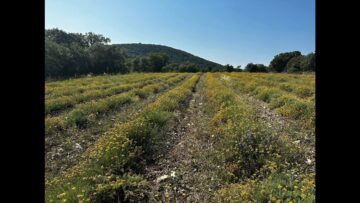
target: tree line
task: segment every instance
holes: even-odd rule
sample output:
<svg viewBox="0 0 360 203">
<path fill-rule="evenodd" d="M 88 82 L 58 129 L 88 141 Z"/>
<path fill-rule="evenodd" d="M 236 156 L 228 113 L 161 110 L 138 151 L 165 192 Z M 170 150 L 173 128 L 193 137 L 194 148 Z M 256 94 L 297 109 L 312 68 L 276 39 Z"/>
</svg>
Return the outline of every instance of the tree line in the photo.
<svg viewBox="0 0 360 203">
<path fill-rule="evenodd" d="M 300 51 L 294 51 L 288 52 L 281 53 L 275 56 L 274 57 L 268 66 L 261 64 L 248 63 L 243 70 L 240 65 L 235 68 L 231 65 L 227 64 L 224 67 L 224 71 L 231 72 L 239 72 L 243 71 L 250 72 L 275 72 L 282 73 L 286 72 L 290 73 L 303 72 L 310 72 L 315 71 L 316 66 L 315 53 L 310 53 L 306 55 L 302 55 Z"/>
<path fill-rule="evenodd" d="M 287 72 L 291 73 L 300 72 L 306 72 L 315 71 L 315 53 L 310 53 L 306 55 L 302 55 L 300 51 L 294 51 L 290 52 L 287 52 L 281 53 L 275 56 L 270 63 L 268 67 L 262 64 L 256 64 L 250 63 L 245 67 L 245 71 L 252 72 Z"/>
<path fill-rule="evenodd" d="M 162 45 L 151 44 L 133 43 L 128 44 L 118 44 L 119 47 L 123 49 L 131 58 L 141 57 L 150 55 L 152 53 L 162 53 L 167 55 L 169 59 L 168 62 L 168 67 L 162 69 L 168 71 L 176 71 L 179 69 L 183 70 L 186 66 L 191 70 L 195 68 L 200 71 L 209 71 L 222 70 L 224 69 L 223 65 L 207 60 L 186 52 L 185 51 Z M 183 63 L 182 67 L 179 66 Z"/>
<path fill-rule="evenodd" d="M 110 39 L 102 35 L 89 32 L 84 34 L 78 33 L 68 33 L 57 28 L 45 30 L 45 75 L 46 79 L 53 79 L 74 77 L 89 74 L 110 74 L 136 72 L 188 72 L 211 71 L 221 71 L 220 67 L 211 67 L 203 69 L 203 64 L 185 61 L 180 64 L 170 63 L 168 54 L 162 53 L 151 53 L 144 56 L 134 57 L 130 57 L 117 45 L 109 45 Z"/>
<path fill-rule="evenodd" d="M 144 56 L 129 57 L 118 45 L 112 45 L 108 44 L 111 40 L 103 35 L 90 32 L 84 34 L 78 33 L 68 33 L 59 29 L 45 29 L 45 73 L 46 79 L 57 78 L 66 78 L 79 76 L 89 74 L 113 74 L 118 73 L 141 72 L 209 72 L 207 71 L 215 72 L 219 71 L 236 72 L 246 71 L 249 72 L 294 72 L 315 71 L 315 54 L 302 55 L 299 51 L 281 53 L 275 56 L 268 67 L 262 64 L 255 64 L 251 63 L 247 64 L 243 71 L 239 65 L 235 68 L 228 64 L 221 67 L 211 66 L 204 68 L 204 64 L 196 63 L 189 61 L 184 61 L 180 63 L 171 63 L 167 54 L 163 53 L 151 53 Z"/>
<path fill-rule="evenodd" d="M 64 78 L 87 74 L 91 73 L 95 74 L 112 73 L 124 73 L 129 72 L 125 66 L 126 54 L 116 46 L 112 45 L 108 45 L 110 39 L 103 36 L 91 32 L 83 34 L 79 33 L 67 33 L 58 29 L 51 29 L 49 30 L 45 30 L 45 74 L 46 78 Z"/>
</svg>

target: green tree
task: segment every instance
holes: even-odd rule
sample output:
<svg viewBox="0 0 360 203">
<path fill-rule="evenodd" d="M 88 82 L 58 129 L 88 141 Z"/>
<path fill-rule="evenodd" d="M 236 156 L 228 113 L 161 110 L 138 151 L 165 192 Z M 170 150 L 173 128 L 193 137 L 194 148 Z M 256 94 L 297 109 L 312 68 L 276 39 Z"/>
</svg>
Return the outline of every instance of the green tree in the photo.
<svg viewBox="0 0 360 203">
<path fill-rule="evenodd" d="M 225 67 L 225 71 L 230 72 L 234 71 L 234 67 L 231 65 L 227 64 L 223 67 Z"/>
<path fill-rule="evenodd" d="M 268 68 L 264 65 L 262 64 L 258 64 L 248 63 L 245 68 L 245 71 L 250 72 L 268 72 Z"/>
<path fill-rule="evenodd" d="M 45 30 L 45 74 L 46 78 L 52 77 L 53 78 L 63 78 L 92 73 L 96 74 L 109 73 L 127 73 L 129 65 L 126 65 L 127 57 L 119 47 L 115 45 L 106 45 L 106 43 L 110 42 L 110 39 L 100 35 L 89 32 L 84 35 L 80 33 L 68 33 L 57 28 Z"/>
<path fill-rule="evenodd" d="M 190 62 L 186 61 L 188 62 L 182 63 L 179 67 L 179 71 L 182 72 L 196 72 L 200 71 L 201 68 L 200 67 L 198 64 Z"/>
<path fill-rule="evenodd" d="M 90 58 L 88 49 L 84 49 L 81 45 L 73 43 L 69 46 L 70 56 L 68 63 L 69 62 L 68 66 L 71 67 L 71 71 L 69 76 L 73 76 L 73 75 L 77 76 L 78 75 L 82 75 L 86 74 L 90 72 L 90 62 L 89 58 Z"/>
<path fill-rule="evenodd" d="M 46 78 L 54 78 L 65 77 L 69 75 L 70 75 L 69 65 L 69 59 L 71 58 L 71 54 L 69 48 L 46 39 L 45 42 L 45 74 Z"/>
<path fill-rule="evenodd" d="M 56 28 L 54 29 L 45 30 L 45 39 L 49 40 L 56 43 L 68 46 L 72 44 L 76 44 L 82 47 L 87 47 L 87 45 L 86 40 L 84 35 L 80 33 L 66 33 L 66 32 Z"/>
<path fill-rule="evenodd" d="M 290 59 L 286 66 L 286 72 L 299 72 L 303 71 L 304 62 L 305 58 L 304 56 L 300 55 L 301 56 L 296 56 Z"/>
<path fill-rule="evenodd" d="M 241 65 L 239 65 L 233 70 L 236 72 L 242 72 L 243 70 L 242 68 L 241 70 Z"/>
<path fill-rule="evenodd" d="M 132 71 L 139 72 L 143 71 L 140 69 L 140 62 L 141 62 L 139 57 L 136 57 L 132 59 L 131 62 Z"/>
<path fill-rule="evenodd" d="M 125 54 L 118 46 L 114 45 L 109 45 L 95 44 L 97 45 L 93 45 L 90 49 L 91 65 L 91 72 L 95 74 L 110 73 L 125 73 L 129 71 L 125 65 L 125 60 L 126 56 Z"/>
<path fill-rule="evenodd" d="M 297 51 L 292 51 L 294 52 L 289 52 L 281 53 L 275 56 L 272 61 L 271 61 L 269 66 L 269 70 L 275 72 L 283 72 L 286 70 L 286 66 L 289 61 L 294 57 L 302 55 L 301 54 L 301 52 Z"/>
<path fill-rule="evenodd" d="M 178 71 L 178 65 L 174 63 L 169 63 L 171 64 L 168 64 L 164 66 L 163 66 L 162 70 L 163 72 L 167 72 Z"/>
<path fill-rule="evenodd" d="M 315 71 L 316 66 L 315 53 L 311 53 L 307 55 L 304 58 L 303 67 L 303 71 Z"/>
<path fill-rule="evenodd" d="M 162 67 L 168 64 L 169 61 L 169 57 L 164 53 L 151 53 L 149 56 L 149 61 L 151 65 L 151 71 L 157 72 L 161 72 L 162 71 Z"/>
<path fill-rule="evenodd" d="M 97 44 L 105 44 L 111 42 L 111 40 L 110 39 L 103 36 L 104 35 L 95 34 L 91 32 L 87 32 L 89 33 L 86 33 L 84 37 L 85 39 L 85 41 L 88 47 L 90 47 Z"/>
<path fill-rule="evenodd" d="M 140 62 L 139 71 L 142 72 L 147 72 L 145 71 L 149 72 L 151 71 L 150 68 L 150 62 L 148 58 L 149 57 L 142 57 L 140 58 Z"/>
<path fill-rule="evenodd" d="M 262 64 L 257 64 L 258 68 L 258 72 L 268 72 L 268 69 L 270 69 L 266 66 Z"/>
</svg>

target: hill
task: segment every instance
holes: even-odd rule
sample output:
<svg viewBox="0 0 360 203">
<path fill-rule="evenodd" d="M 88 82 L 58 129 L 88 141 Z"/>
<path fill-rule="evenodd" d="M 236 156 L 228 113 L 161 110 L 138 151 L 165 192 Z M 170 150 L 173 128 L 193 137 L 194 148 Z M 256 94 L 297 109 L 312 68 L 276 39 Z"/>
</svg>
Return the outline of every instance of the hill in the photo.
<svg viewBox="0 0 360 203">
<path fill-rule="evenodd" d="M 167 54 L 169 57 L 169 62 L 171 63 L 180 64 L 186 62 L 190 62 L 198 64 L 201 68 L 202 69 L 208 69 L 209 67 L 216 68 L 223 71 L 224 67 L 222 65 L 193 55 L 187 52 L 167 46 L 150 44 L 135 43 L 131 43 L 129 44 L 116 44 L 125 51 L 128 56 L 133 57 L 139 57 L 148 55 L 151 53 L 157 53 L 161 52 Z"/>
</svg>

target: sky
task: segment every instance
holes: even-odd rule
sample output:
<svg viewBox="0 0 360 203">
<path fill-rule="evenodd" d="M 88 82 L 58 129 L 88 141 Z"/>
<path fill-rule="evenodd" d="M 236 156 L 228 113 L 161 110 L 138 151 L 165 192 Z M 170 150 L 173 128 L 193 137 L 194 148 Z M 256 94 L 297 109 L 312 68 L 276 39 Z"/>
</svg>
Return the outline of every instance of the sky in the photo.
<svg viewBox="0 0 360 203">
<path fill-rule="evenodd" d="M 243 69 L 248 63 L 259 63 L 268 65 L 275 55 L 284 52 L 298 50 L 304 55 L 315 51 L 315 0 L 45 0 L 45 29 L 58 28 L 68 32 L 74 32 L 78 33 L 93 32 L 111 38 L 111 44 L 128 43 L 159 44 L 182 50 L 214 62 L 236 66 L 241 65 Z"/>
</svg>

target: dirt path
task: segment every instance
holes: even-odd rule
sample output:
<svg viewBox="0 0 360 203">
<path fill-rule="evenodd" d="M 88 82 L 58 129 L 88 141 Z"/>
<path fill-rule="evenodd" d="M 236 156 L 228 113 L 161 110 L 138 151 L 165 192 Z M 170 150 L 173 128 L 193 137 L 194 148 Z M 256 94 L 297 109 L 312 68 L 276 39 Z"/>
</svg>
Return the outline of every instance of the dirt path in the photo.
<svg viewBox="0 0 360 203">
<path fill-rule="evenodd" d="M 169 139 L 161 141 L 157 144 L 162 150 L 159 155 L 154 164 L 147 166 L 145 170 L 148 181 L 151 189 L 150 194 L 151 198 L 150 202 L 209 202 L 209 198 L 215 189 L 219 184 L 221 180 L 216 177 L 217 170 L 216 166 L 209 160 L 210 153 L 214 151 L 212 145 L 207 138 L 209 136 L 208 127 L 209 117 L 203 113 L 204 109 L 203 94 L 203 78 L 202 76 L 196 87 L 187 109 L 180 115 L 176 127 L 166 135 Z"/>
</svg>

